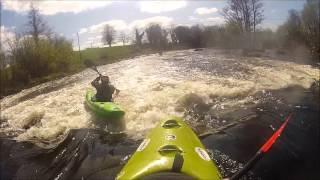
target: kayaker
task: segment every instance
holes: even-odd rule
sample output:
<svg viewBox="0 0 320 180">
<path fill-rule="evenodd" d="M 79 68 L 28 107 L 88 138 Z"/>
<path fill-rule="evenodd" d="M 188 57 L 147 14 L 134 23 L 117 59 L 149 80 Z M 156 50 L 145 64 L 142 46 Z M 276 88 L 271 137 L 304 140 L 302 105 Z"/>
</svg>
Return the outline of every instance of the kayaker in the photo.
<svg viewBox="0 0 320 180">
<path fill-rule="evenodd" d="M 120 91 L 112 85 L 110 84 L 109 77 L 107 76 L 100 76 L 91 82 L 92 86 L 94 86 L 95 87 L 97 92 L 95 96 L 95 100 L 97 101 L 104 102 L 111 102 L 114 93 L 117 95 Z"/>
</svg>

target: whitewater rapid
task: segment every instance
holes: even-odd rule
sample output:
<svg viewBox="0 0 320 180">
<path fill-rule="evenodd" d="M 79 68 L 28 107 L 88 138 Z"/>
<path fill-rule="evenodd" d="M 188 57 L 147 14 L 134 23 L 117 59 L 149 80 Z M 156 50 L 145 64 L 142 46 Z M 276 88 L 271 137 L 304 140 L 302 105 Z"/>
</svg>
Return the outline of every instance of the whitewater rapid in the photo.
<svg viewBox="0 0 320 180">
<path fill-rule="evenodd" d="M 234 56 L 215 50 L 206 49 L 202 51 L 189 50 L 164 52 L 162 56 L 155 54 L 133 58 L 119 62 L 97 67 L 101 72 L 109 76 L 112 83 L 121 91 L 114 101 L 120 105 L 126 112 L 127 133 L 133 137 L 140 138 L 161 119 L 169 115 L 185 116 L 187 102 L 191 95 L 195 95 L 200 98 L 202 103 L 209 105 L 211 110 L 218 116 L 222 113 L 235 108 L 245 108 L 251 104 L 255 104 L 260 101 L 253 96 L 258 92 L 264 92 L 268 90 L 274 90 L 296 85 L 308 88 L 319 79 L 320 70 L 308 65 L 304 65 L 272 59 L 268 57 L 248 58 Z M 95 128 L 91 114 L 85 109 L 84 102 L 85 93 L 90 86 L 90 82 L 96 77 L 96 73 L 89 68 L 79 73 L 56 81 L 43 84 L 23 91 L 17 94 L 3 98 L 1 102 L 1 122 L 0 133 L 14 133 L 15 140 L 24 141 L 35 139 L 46 141 L 54 141 L 65 135 L 70 129 L 87 128 Z M 60 83 L 64 85 L 52 91 L 41 93 L 41 89 L 50 89 L 50 86 L 59 86 Z M 22 100 L 20 98 L 39 90 L 39 95 Z M 31 123 L 31 127 L 25 128 Z"/>
</svg>

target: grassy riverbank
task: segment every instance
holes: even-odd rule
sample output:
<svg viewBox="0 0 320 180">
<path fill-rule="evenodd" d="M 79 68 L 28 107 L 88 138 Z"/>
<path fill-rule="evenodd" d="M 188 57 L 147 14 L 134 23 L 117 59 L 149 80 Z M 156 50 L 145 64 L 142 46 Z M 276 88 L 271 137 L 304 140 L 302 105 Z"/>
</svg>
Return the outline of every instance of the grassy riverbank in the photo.
<svg viewBox="0 0 320 180">
<path fill-rule="evenodd" d="M 61 78 L 81 71 L 86 68 L 83 62 L 86 58 L 92 60 L 95 64 L 100 65 L 108 64 L 120 61 L 124 59 L 132 58 L 139 55 L 147 54 L 156 53 L 157 51 L 150 48 L 138 48 L 129 44 L 128 46 L 105 47 L 103 48 L 90 48 L 80 51 L 80 54 L 76 50 L 73 54 L 72 63 L 70 63 L 70 67 L 65 72 L 52 73 L 46 76 L 31 79 L 26 83 L 14 81 L 13 78 L 19 71 L 18 67 L 12 66 L 6 68 L 1 70 L 1 97 L 16 93 L 24 89 L 49 81 Z M 80 57 L 81 53 L 81 59 Z"/>
<path fill-rule="evenodd" d="M 113 47 L 97 48 L 88 48 L 85 50 L 81 51 L 81 61 L 76 64 L 81 65 L 81 67 L 83 67 L 84 63 L 82 62 L 87 59 L 88 59 L 92 60 L 95 64 L 100 65 L 108 64 L 120 61 L 124 59 L 132 58 L 139 55 L 155 53 L 158 51 L 145 47 L 138 48 L 132 45 L 127 45 L 129 46 L 117 46 Z M 78 51 L 76 52 L 78 57 L 79 55 Z M 83 69 L 81 68 L 80 68 L 81 71 Z M 80 59 L 79 57 L 77 58 Z"/>
</svg>

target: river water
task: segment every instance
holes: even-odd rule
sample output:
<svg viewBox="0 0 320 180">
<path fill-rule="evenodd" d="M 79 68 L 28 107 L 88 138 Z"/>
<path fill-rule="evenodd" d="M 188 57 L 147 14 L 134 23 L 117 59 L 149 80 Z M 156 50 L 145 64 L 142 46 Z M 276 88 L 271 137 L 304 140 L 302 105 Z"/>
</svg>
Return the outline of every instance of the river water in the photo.
<svg viewBox="0 0 320 180">
<path fill-rule="evenodd" d="M 122 149 L 134 149 L 147 132 L 161 119 L 171 115 L 182 116 L 200 137 L 212 134 L 209 138 L 204 138 L 205 145 L 209 147 L 215 146 L 219 148 L 210 148 L 225 176 L 229 175 L 243 165 L 239 162 L 245 162 L 281 122 L 289 112 L 295 111 L 298 115 L 302 109 L 313 118 L 319 117 L 319 101 L 317 83 L 320 70 L 312 66 L 282 61 L 267 56 L 257 57 L 242 57 L 231 51 L 205 49 L 201 51 L 190 50 L 165 52 L 161 56 L 157 54 L 141 56 L 116 63 L 97 67 L 101 72 L 109 76 L 112 83 L 121 91 L 114 101 L 120 105 L 126 112 L 125 119 L 127 128 L 126 132 L 131 141 L 126 145 L 121 144 L 123 158 L 132 151 Z M 30 142 L 44 149 L 60 148 L 69 149 L 71 145 L 66 144 L 66 139 L 84 134 L 83 130 L 93 133 L 89 129 L 98 129 L 91 114 L 84 106 L 84 96 L 92 80 L 97 76 L 94 71 L 87 69 L 78 74 L 31 88 L 14 95 L 6 97 L 1 100 L 1 124 L 0 131 L 1 137 L 7 142 L 2 142 L 3 146 L 16 144 Z M 242 138 L 248 122 L 255 122 L 255 129 L 263 121 L 265 125 L 261 133 L 249 129 L 251 138 Z M 240 142 L 252 144 L 250 151 L 246 146 L 241 145 L 242 151 L 235 152 L 231 146 L 226 147 L 226 141 L 234 147 Z M 221 131 L 228 132 L 239 137 L 237 141 L 220 133 Z M 51 176 L 61 177 L 61 172 Z M 257 173 L 260 177 L 264 177 L 263 173 Z M 247 150 L 247 153 L 239 153 Z M 52 157 L 58 157 L 55 153 Z"/>
</svg>

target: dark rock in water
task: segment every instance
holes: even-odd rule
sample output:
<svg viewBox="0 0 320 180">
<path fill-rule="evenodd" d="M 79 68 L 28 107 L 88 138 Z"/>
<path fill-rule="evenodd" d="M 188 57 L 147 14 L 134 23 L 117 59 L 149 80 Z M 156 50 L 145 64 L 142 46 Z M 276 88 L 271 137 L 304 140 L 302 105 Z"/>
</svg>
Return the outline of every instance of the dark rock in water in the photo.
<svg viewBox="0 0 320 180">
<path fill-rule="evenodd" d="M 184 110 L 184 107 L 180 106 L 176 106 L 175 109 L 176 112 L 184 112 L 185 108 Z"/>
<path fill-rule="evenodd" d="M 193 93 L 191 93 L 183 96 L 178 102 L 179 106 L 181 106 L 187 109 L 193 109 L 194 111 L 201 112 L 206 112 L 210 109 L 211 105 L 205 103 L 202 97 L 197 94 Z"/>
<path fill-rule="evenodd" d="M 27 117 L 25 119 L 22 123 L 21 127 L 24 129 L 28 129 L 32 127 L 33 126 L 34 126 L 39 123 L 45 114 L 44 112 L 34 112 L 32 113 Z"/>
<path fill-rule="evenodd" d="M 318 81 L 313 82 L 310 88 L 312 92 L 318 96 L 320 96 L 320 80 L 316 80 Z"/>
<path fill-rule="evenodd" d="M 65 140 L 56 147 L 52 149 L 42 149 L 30 143 L 24 142 L 18 143 L 12 140 L 1 139 L 1 179 L 24 179 L 27 177 L 31 179 L 92 179 L 106 179 L 106 177 L 110 177 L 110 179 L 114 179 L 124 163 L 123 160 L 127 155 L 133 153 L 137 146 L 138 143 L 125 137 L 119 138 L 120 137 L 115 138 L 103 131 L 88 129 L 83 129 L 81 130 L 71 130 Z"/>
</svg>

